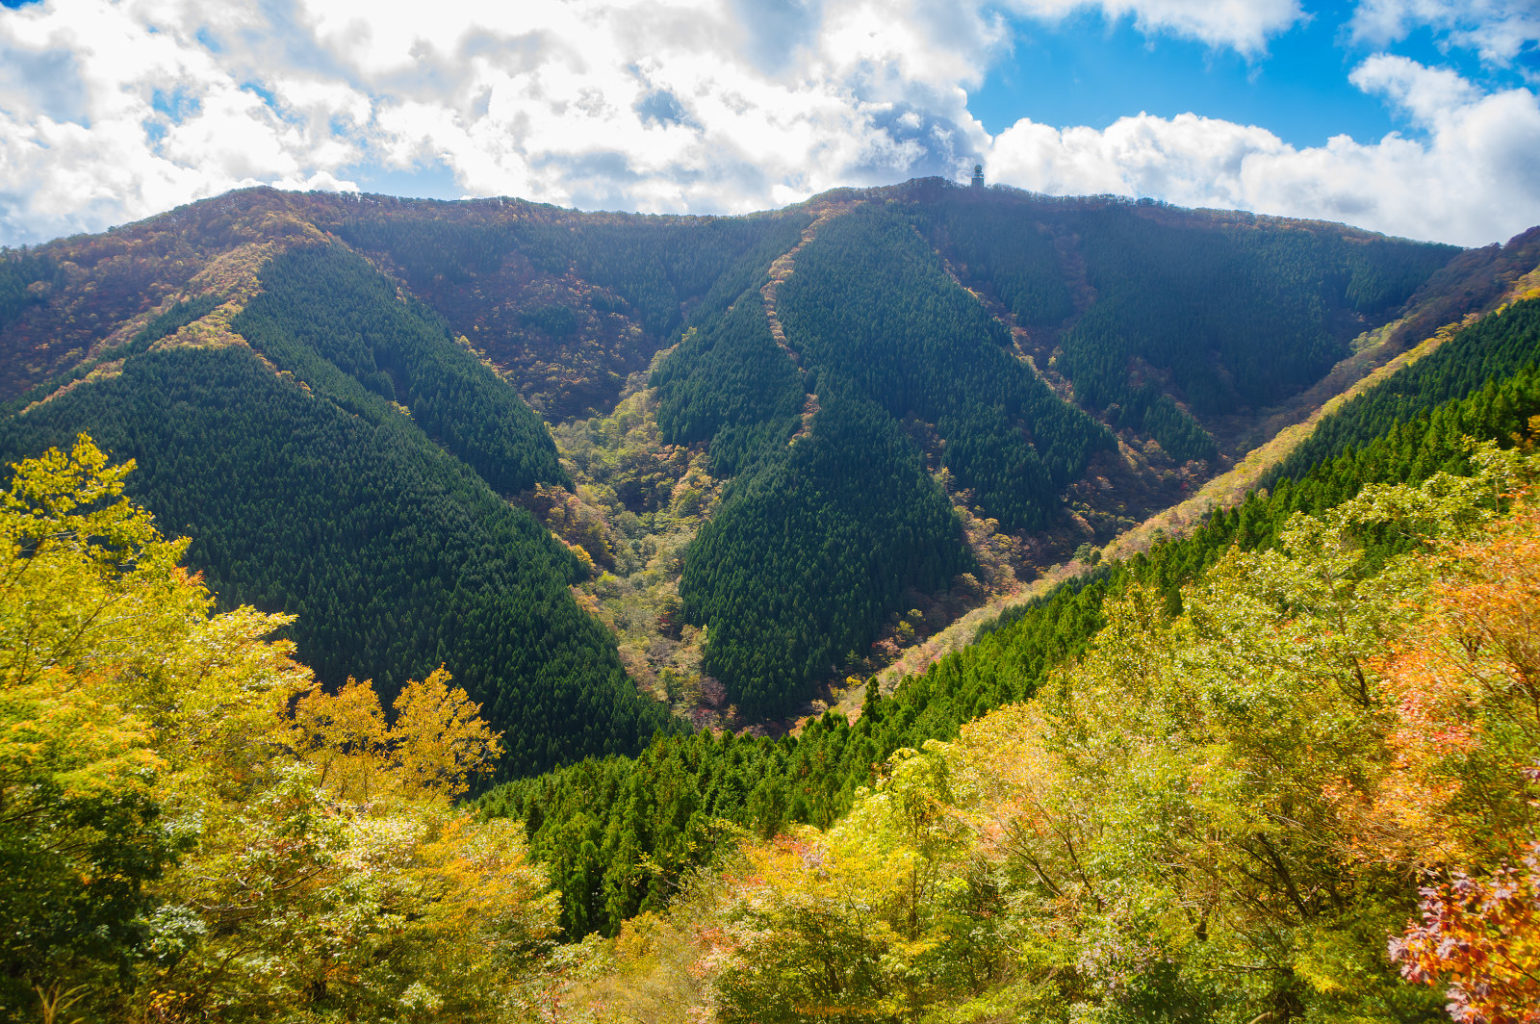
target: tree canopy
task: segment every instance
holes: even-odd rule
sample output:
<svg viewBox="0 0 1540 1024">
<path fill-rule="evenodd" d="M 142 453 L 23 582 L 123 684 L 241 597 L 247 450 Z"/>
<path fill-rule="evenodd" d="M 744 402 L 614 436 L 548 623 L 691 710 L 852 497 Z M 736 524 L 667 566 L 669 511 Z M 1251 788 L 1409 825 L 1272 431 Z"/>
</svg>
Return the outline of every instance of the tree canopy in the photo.
<svg viewBox="0 0 1540 1024">
<path fill-rule="evenodd" d="M 68 453 L 54 450 L 21 465 L 0 499 L 0 905 L 0 1013 L 7 1020 L 309 1021 L 419 1019 L 442 1013 L 460 1020 L 497 1020 L 521 996 L 522 971 L 554 930 L 553 906 L 543 872 L 527 863 L 518 831 L 505 822 L 479 823 L 451 802 L 470 774 L 488 771 L 498 743 L 471 701 L 440 672 L 402 688 L 394 723 L 386 727 L 366 683 L 323 694 L 286 642 L 266 638 L 287 620 L 244 607 L 214 615 L 209 591 L 179 565 L 188 542 L 164 539 L 122 489 L 131 465 L 116 467 L 83 435 Z"/>
</svg>

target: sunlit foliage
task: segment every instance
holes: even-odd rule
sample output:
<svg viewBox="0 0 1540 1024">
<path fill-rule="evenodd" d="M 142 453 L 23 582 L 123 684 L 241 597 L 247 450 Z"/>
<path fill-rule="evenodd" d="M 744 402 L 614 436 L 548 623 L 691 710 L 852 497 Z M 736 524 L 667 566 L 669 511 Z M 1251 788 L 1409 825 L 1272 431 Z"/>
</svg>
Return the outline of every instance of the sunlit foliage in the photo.
<svg viewBox="0 0 1540 1024">
<path fill-rule="evenodd" d="M 748 851 L 723 918 L 730 934 L 716 988 L 721 1020 L 963 1020 L 1435 1020 L 1442 994 L 1401 978 L 1448 984 L 1457 1020 L 1527 1020 L 1537 962 L 1531 867 L 1498 867 L 1479 878 L 1463 865 L 1533 843 L 1531 781 L 1511 766 L 1540 762 L 1540 741 L 1523 681 L 1533 649 L 1535 512 L 1523 492 L 1540 468 L 1535 457 L 1487 448 L 1475 478 L 1435 477 L 1419 488 L 1378 486 L 1318 517 L 1295 517 L 1276 550 L 1230 553 L 1184 592 L 1183 612 L 1172 616 L 1156 593 L 1136 587 L 1107 608 L 1108 623 L 1084 658 L 1062 670 L 1034 701 L 1005 708 L 965 727 L 957 741 L 896 754 L 880 781 L 829 831 L 799 830 Z M 1463 651 L 1458 687 L 1480 687 L 1443 705 L 1456 718 L 1430 731 L 1419 718 L 1439 706 L 1407 681 Z M 1405 828 L 1439 818 L 1444 842 L 1364 843 L 1365 814 Z M 1406 535 L 1407 550 L 1382 563 L 1367 557 L 1364 539 L 1388 528 Z M 1419 872 L 1454 872 L 1452 882 L 1426 887 L 1417 906 Z M 1443 746 L 1431 767 L 1423 746 Z"/>
<path fill-rule="evenodd" d="M 124 476 L 83 436 L 71 450 L 22 464 L 0 504 L 0 861 L 5 869 L 0 892 L 0 1004 L 7 1020 L 289 1021 L 504 1019 L 524 1001 L 524 972 L 553 931 L 554 904 L 543 872 L 527 863 L 518 830 L 506 822 L 480 823 L 450 800 L 497 754 L 497 739 L 477 717 L 479 709 L 440 672 L 403 687 L 389 726 L 366 684 L 351 684 L 334 697 L 318 692 L 289 644 L 265 639 L 286 620 L 243 608 L 213 616 L 208 591 L 178 565 L 187 542 L 163 540 L 144 511 L 122 496 Z"/>
</svg>

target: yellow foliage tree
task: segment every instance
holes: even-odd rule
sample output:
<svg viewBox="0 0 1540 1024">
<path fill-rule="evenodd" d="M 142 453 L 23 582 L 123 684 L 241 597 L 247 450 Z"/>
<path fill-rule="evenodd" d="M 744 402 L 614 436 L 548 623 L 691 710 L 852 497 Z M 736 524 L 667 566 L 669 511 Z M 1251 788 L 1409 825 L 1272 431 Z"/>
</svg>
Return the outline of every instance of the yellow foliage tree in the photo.
<svg viewBox="0 0 1540 1024">
<path fill-rule="evenodd" d="M 442 670 L 404 689 L 389 727 L 369 686 L 351 682 L 334 696 L 323 694 L 287 644 L 267 637 L 290 620 L 244 608 L 214 616 L 209 592 L 178 565 L 188 542 L 162 539 L 147 513 L 122 495 L 129 466 L 113 467 L 87 437 L 22 465 L 0 500 L 0 931 L 0 1006 L 43 1019 L 182 1021 L 501 1020 L 516 1012 L 531 960 L 554 932 L 555 906 L 543 872 L 528 861 L 519 829 L 505 822 L 485 823 L 451 801 L 498 753 L 497 739 Z"/>
<path fill-rule="evenodd" d="M 498 737 L 479 717 L 479 707 L 461 688 L 448 686 L 450 675 L 441 667 L 422 681 L 409 681 L 395 700 L 396 721 L 388 723 L 371 683 L 351 679 L 334 695 L 317 686 L 297 702 L 292 717 L 291 742 L 297 752 L 320 772 L 319 783 L 339 800 L 361 805 L 401 797 L 448 799 L 465 793 L 471 776 L 491 770 L 501 749 Z"/>
</svg>

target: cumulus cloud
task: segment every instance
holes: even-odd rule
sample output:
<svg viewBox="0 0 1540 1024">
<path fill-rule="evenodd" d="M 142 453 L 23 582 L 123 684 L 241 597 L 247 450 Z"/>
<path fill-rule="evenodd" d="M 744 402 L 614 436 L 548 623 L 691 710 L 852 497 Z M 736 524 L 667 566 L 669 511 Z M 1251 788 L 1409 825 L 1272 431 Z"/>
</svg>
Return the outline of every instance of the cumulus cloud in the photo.
<svg viewBox="0 0 1540 1024">
<path fill-rule="evenodd" d="M 952 7 L 920 0 L 532 0 L 497 6 L 447 0 L 428 9 L 396 0 L 297 0 L 275 5 L 198 5 L 185 0 L 49 0 L 0 15 L 0 238 L 14 243 L 102 226 L 241 185 L 262 182 L 291 187 L 348 187 L 350 177 L 429 166 L 446 168 L 466 194 L 513 194 L 556 203 L 660 211 L 745 211 L 840 184 L 875 183 L 918 173 L 954 173 L 988 143 L 981 125 L 967 113 L 964 84 L 975 82 L 1003 37 L 999 19 L 977 4 Z"/>
<path fill-rule="evenodd" d="M 1525 88 L 1485 95 L 1458 76 L 1399 57 L 1375 55 L 1353 71 L 1352 82 L 1404 108 L 1428 132 L 1425 140 L 1392 133 L 1371 144 L 1338 135 L 1319 147 L 1295 148 L 1265 129 L 1186 114 L 1172 118 L 1124 117 L 1103 130 L 1084 128 L 1057 129 L 1028 121 L 1019 122 L 994 140 L 987 166 L 992 179 L 1051 194 L 1103 193 L 1155 197 L 1181 205 L 1244 209 L 1288 216 L 1339 220 L 1392 234 L 1475 245 L 1503 239 L 1540 220 L 1540 98 Z"/>
<path fill-rule="evenodd" d="M 1508 64 L 1526 53 L 1532 57 L 1540 37 L 1540 10 L 1532 0 L 1360 0 L 1351 22 L 1351 31 L 1355 40 L 1379 47 L 1402 40 L 1417 28 L 1428 28 L 1452 45 L 1475 50 L 1488 62 Z"/>
<path fill-rule="evenodd" d="M 1022 123 L 993 140 L 968 110 L 968 93 L 1011 46 L 1019 24 L 1049 24 L 1083 11 L 1257 57 L 1271 39 L 1304 18 L 1298 0 L 611 0 L 521 0 L 511 5 L 442 0 L 428 7 L 399 0 L 279 0 L 266 4 L 208 4 L 192 0 L 46 0 L 0 15 L 0 242 L 13 244 L 107 226 L 242 185 L 264 183 L 301 188 L 352 188 L 358 180 L 433 167 L 465 195 L 510 195 L 580 207 L 666 212 L 739 212 L 784 204 L 833 186 L 883 183 L 925 173 L 959 177 L 986 153 L 995 178 L 1050 191 L 1109 191 L 1357 220 L 1404 233 L 1483 240 L 1501 219 L 1479 209 L 1531 210 L 1521 163 L 1535 100 L 1530 92 L 1485 96 L 1456 76 L 1389 57 L 1364 62 L 1353 81 L 1429 126 L 1426 142 L 1390 137 L 1370 147 L 1339 139 L 1316 150 L 1294 150 L 1263 129 L 1196 117 L 1126 118 L 1102 131 Z M 1462 160 L 1501 181 L 1486 207 L 1465 188 L 1442 215 L 1374 195 L 1374 174 L 1452 187 Z"/>
<path fill-rule="evenodd" d="M 288 117 L 193 38 L 194 29 L 167 17 L 169 4 L 115 4 L 104 0 L 79 0 L 67 6 L 35 5 L 4 12 L 0 19 L 0 66 L 14 70 L 0 98 L 0 241 L 23 242 L 70 232 L 97 230 L 130 216 L 146 214 L 234 187 L 262 182 L 301 188 L 346 185 L 334 173 L 351 158 L 348 147 Z"/>
<path fill-rule="evenodd" d="M 1404 57 L 1381 53 L 1364 60 L 1349 76 L 1350 81 L 1365 92 L 1379 94 L 1418 124 L 1424 126 L 1435 126 L 1480 101 L 1480 90 L 1453 70 L 1428 67 Z"/>
</svg>

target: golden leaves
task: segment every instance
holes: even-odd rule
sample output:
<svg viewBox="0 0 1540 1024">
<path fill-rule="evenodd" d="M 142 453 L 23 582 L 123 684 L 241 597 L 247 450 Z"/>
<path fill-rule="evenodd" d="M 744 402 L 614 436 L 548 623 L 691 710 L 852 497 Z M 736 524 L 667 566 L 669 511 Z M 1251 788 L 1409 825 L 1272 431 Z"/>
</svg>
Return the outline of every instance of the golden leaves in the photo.
<svg viewBox="0 0 1540 1024">
<path fill-rule="evenodd" d="M 480 708 L 460 687 L 450 688 L 448 672 L 441 667 L 423 680 L 408 682 L 395 701 L 395 725 L 388 724 L 372 684 L 352 679 L 333 696 L 316 687 L 298 702 L 291 717 L 290 737 L 294 748 L 320 771 L 320 783 L 340 800 L 361 805 L 396 796 L 449 798 L 466 792 L 470 775 L 490 771 L 501 749 L 497 735 L 478 717 Z"/>
<path fill-rule="evenodd" d="M 19 466 L 12 486 L 0 494 L 0 830 L 10 854 L 31 858 L 0 886 L 32 885 L 0 898 L 8 932 L 27 928 L 38 900 L 104 914 L 100 886 L 118 887 L 123 915 L 144 915 L 142 926 L 123 919 L 85 926 L 79 940 L 89 958 L 110 932 L 141 945 L 124 953 L 121 971 L 96 970 L 60 940 L 27 961 L 25 978 L 41 1006 L 85 977 L 90 1019 L 381 1020 L 407 1005 L 443 1011 L 447 1019 L 490 1020 L 555 929 L 555 899 L 543 871 L 528 862 L 521 827 L 506 821 L 484 823 L 450 803 L 500 752 L 498 739 L 442 668 L 401 691 L 389 724 L 370 685 L 351 681 L 334 696 L 322 692 L 286 642 L 266 638 L 290 619 L 243 608 L 213 616 L 210 593 L 178 564 L 187 542 L 163 540 L 146 512 L 122 496 L 125 474 L 83 436 L 69 453 L 54 451 Z M 112 858 L 134 843 L 145 849 L 128 881 Z"/>
</svg>

